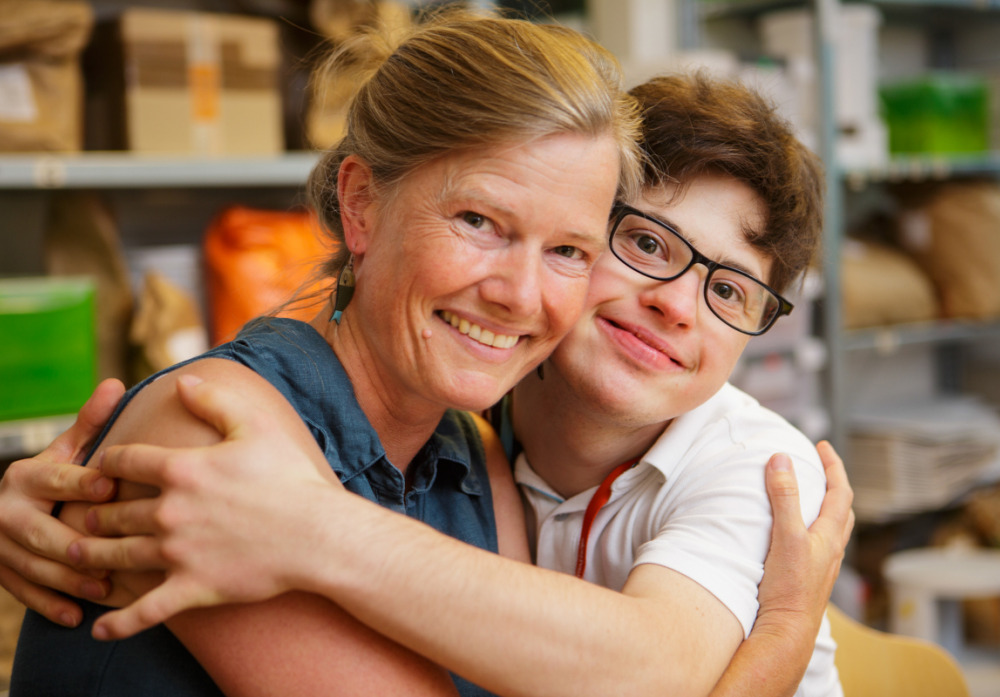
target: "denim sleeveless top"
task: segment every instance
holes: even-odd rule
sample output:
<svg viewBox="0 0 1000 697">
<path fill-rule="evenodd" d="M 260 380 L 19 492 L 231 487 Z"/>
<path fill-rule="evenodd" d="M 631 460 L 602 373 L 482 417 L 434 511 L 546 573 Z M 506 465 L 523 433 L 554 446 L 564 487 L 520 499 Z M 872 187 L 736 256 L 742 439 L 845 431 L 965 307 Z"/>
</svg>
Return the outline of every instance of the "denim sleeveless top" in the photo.
<svg viewBox="0 0 1000 697">
<path fill-rule="evenodd" d="M 283 394 L 307 424 L 334 471 L 348 489 L 383 506 L 416 518 L 444 533 L 481 548 L 497 551 L 497 538 L 490 486 L 481 439 L 472 418 L 461 411 L 449 410 L 410 466 L 412 483 L 408 490 L 402 473 L 389 462 L 376 432 L 359 406 L 345 371 L 324 338 L 305 322 L 270 318 L 251 323 L 233 342 L 216 347 L 195 360 L 209 356 L 237 361 L 263 376 Z M 196 660 L 162 624 L 123 641 L 99 642 L 89 637 L 93 621 L 107 608 L 79 600 L 84 609 L 84 620 L 75 630 L 61 627 L 30 611 L 26 614 L 16 652 L 10 691 L 10 697 L 49 695 L 92 697 L 122 697 L 134 695 L 172 697 L 222 694 Z M 486 691 L 453 675 L 460 694 L 467 697 L 489 695 Z M 154 376 L 127 392 L 98 443 L 124 407 Z"/>
</svg>

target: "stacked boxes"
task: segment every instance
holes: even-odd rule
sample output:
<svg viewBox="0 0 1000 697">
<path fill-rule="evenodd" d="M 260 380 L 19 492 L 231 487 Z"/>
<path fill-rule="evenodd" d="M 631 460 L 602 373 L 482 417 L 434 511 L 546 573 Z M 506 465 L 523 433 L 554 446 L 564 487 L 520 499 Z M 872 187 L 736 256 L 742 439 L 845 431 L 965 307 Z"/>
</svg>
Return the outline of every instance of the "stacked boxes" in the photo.
<svg viewBox="0 0 1000 697">
<path fill-rule="evenodd" d="M 271 19 L 130 7 L 113 23 L 99 26 L 86 59 L 88 87 L 87 122 L 87 146 L 91 150 L 126 149 L 134 152 L 215 155 L 275 154 L 284 150 L 281 101 L 278 80 L 281 63 L 277 27 Z"/>
</svg>

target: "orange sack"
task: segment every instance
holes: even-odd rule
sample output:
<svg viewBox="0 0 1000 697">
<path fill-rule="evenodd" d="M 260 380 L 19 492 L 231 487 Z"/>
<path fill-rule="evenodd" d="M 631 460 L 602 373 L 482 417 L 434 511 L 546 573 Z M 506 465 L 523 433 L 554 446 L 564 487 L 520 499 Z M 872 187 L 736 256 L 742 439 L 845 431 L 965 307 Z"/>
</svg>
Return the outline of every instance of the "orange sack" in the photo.
<svg viewBox="0 0 1000 697">
<path fill-rule="evenodd" d="M 210 314 L 210 338 L 213 346 L 232 339 L 243 325 L 251 319 L 274 310 L 291 299 L 299 290 L 302 297 L 316 296 L 316 302 L 297 303 L 280 311 L 279 315 L 308 321 L 316 314 L 323 289 L 331 283 L 329 279 L 309 283 L 318 265 L 332 253 L 331 244 L 325 241 L 315 214 L 305 211 L 274 211 L 235 206 L 225 210 L 213 220 L 204 237 L 207 297 Z"/>
</svg>

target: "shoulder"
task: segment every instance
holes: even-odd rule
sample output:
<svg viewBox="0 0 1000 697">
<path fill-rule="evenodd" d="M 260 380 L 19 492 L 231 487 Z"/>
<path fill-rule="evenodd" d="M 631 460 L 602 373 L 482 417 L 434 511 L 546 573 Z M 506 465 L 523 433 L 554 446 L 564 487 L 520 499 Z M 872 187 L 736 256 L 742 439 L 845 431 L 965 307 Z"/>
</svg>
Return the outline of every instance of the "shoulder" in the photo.
<svg viewBox="0 0 1000 697">
<path fill-rule="evenodd" d="M 721 487 L 737 485 L 748 493 L 752 491 L 767 504 L 763 470 L 771 456 L 780 452 L 787 453 L 792 459 L 802 495 L 804 511 L 808 517 L 814 516 L 825 490 L 825 476 L 821 461 L 811 441 L 788 421 L 734 386 L 727 384 L 706 403 L 675 420 L 646 455 L 663 472 L 670 487 L 681 487 L 689 494 L 694 487 L 716 490 Z"/>
<path fill-rule="evenodd" d="M 207 357 L 190 362 L 158 375 L 137 392 L 123 411 L 109 436 L 111 442 L 143 442 L 161 445 L 199 445 L 217 441 L 218 435 L 214 428 L 192 415 L 182 404 L 177 393 L 177 382 L 182 376 L 193 375 L 221 387 L 245 401 L 274 411 L 277 417 L 292 408 L 276 388 L 249 367 L 227 359 Z"/>
</svg>

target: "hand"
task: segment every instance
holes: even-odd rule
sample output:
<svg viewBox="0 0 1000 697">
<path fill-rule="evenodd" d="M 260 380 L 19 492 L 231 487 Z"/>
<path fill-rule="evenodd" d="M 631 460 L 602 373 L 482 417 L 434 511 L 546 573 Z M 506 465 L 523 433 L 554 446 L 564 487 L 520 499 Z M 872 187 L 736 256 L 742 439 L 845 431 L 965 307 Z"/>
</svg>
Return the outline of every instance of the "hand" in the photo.
<svg viewBox="0 0 1000 697">
<path fill-rule="evenodd" d="M 106 501 L 114 495 L 115 484 L 95 470 L 80 466 L 89 448 L 104 426 L 124 392 L 124 386 L 118 380 L 106 380 L 100 384 L 81 410 L 74 424 L 36 457 L 13 462 L 0 481 L 0 584 L 22 603 L 58 624 L 74 627 L 82 620 L 82 612 L 77 605 L 54 591 L 61 591 L 79 597 L 101 600 L 109 590 L 107 582 L 67 566 L 66 548 L 81 535 L 51 515 L 55 501 Z"/>
<path fill-rule="evenodd" d="M 98 535 L 125 535 L 116 539 L 80 538 L 71 545 L 69 555 L 81 566 L 133 571 L 160 569 L 166 572 L 166 581 L 125 608 L 105 614 L 94 624 L 93 635 L 99 639 L 125 638 L 185 610 L 227 603 L 262 601 L 294 588 L 307 589 L 303 580 L 296 584 L 295 569 L 315 557 L 318 536 L 324 535 L 323 511 L 329 508 L 328 493 L 342 489 L 312 437 L 295 414 L 290 420 L 254 404 L 233 389 L 218 387 L 189 374 L 178 379 L 178 394 L 183 405 L 193 414 L 218 430 L 225 439 L 220 443 L 202 448 L 174 449 L 141 444 L 108 447 L 99 463 L 104 475 L 160 488 L 159 497 L 111 503 L 94 507 L 87 513 L 87 529 Z"/>
<path fill-rule="evenodd" d="M 852 507 L 853 495 L 842 461 L 829 443 L 823 440 L 817 447 L 827 476 L 827 491 L 818 517 L 807 530 L 802 520 L 797 485 L 789 458 L 782 454 L 773 456 L 767 466 L 767 489 L 771 501 L 774 520 L 771 547 L 765 562 L 764 576 L 759 588 L 760 609 L 754 631 L 772 629 L 777 632 L 800 631 L 810 647 L 816 636 L 854 526 L 855 516 Z"/>
</svg>

